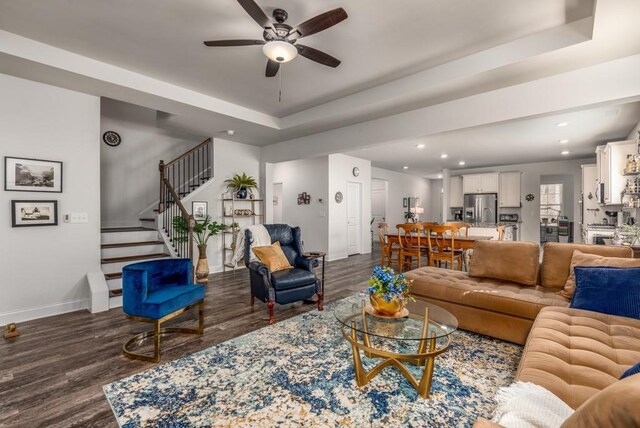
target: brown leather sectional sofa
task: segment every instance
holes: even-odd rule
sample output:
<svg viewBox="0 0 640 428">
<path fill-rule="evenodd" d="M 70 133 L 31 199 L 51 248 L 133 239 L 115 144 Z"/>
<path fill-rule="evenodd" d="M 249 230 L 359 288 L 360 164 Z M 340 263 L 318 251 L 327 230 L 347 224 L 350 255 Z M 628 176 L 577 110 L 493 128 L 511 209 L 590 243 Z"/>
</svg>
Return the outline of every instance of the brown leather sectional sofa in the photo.
<svg viewBox="0 0 640 428">
<path fill-rule="evenodd" d="M 640 361 L 640 320 L 569 308 L 569 299 L 558 294 L 569 276 L 573 250 L 610 257 L 633 257 L 630 248 L 574 244 L 548 243 L 544 245 L 541 264 L 538 244 L 523 242 L 479 242 L 472 257 L 469 273 L 430 267 L 426 267 L 407 272 L 406 276 L 414 281 L 410 289 L 415 297 L 444 307 L 458 317 L 460 328 L 521 344 L 526 342 L 516 379 L 535 383 L 549 390 L 577 411 L 563 426 L 570 427 L 603 426 L 640 426 L 640 414 L 635 405 L 640 399 L 640 375 L 631 376 L 623 381 L 617 381 L 625 370 Z M 492 423 L 480 418 L 474 427 L 497 427 Z"/>
<path fill-rule="evenodd" d="M 424 267 L 407 272 L 406 277 L 412 281 L 411 291 L 415 298 L 433 303 L 446 309 L 458 318 L 459 328 L 520 344 L 525 343 L 535 319 L 542 308 L 549 306 L 567 307 L 570 300 L 558 294 L 563 288 L 570 273 L 571 258 L 574 250 L 610 257 L 633 257 L 631 248 L 595 245 L 550 243 L 544 244 L 541 264 L 539 244 L 529 242 L 489 241 L 478 241 L 471 259 L 469 272 L 429 267 Z"/>
</svg>

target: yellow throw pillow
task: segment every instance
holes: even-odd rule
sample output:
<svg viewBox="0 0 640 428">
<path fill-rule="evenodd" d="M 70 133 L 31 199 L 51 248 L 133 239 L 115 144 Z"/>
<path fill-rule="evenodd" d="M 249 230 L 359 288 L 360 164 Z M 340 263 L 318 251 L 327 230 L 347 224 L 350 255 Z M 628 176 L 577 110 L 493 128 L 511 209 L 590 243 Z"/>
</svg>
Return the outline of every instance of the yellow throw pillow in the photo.
<svg viewBox="0 0 640 428">
<path fill-rule="evenodd" d="M 254 247 L 252 250 L 258 259 L 263 263 L 268 266 L 271 272 L 293 268 L 290 264 L 283 251 L 278 240 L 275 243 L 269 246 Z"/>
<path fill-rule="evenodd" d="M 574 267 L 579 266 L 596 266 L 600 267 L 604 266 L 613 267 L 640 267 L 640 259 L 631 258 L 609 257 L 600 256 L 600 255 L 584 253 L 578 250 L 574 250 L 571 260 L 570 270 L 570 274 L 564 286 L 564 289 L 557 293 L 571 300 L 575 290 L 575 276 Z"/>
</svg>

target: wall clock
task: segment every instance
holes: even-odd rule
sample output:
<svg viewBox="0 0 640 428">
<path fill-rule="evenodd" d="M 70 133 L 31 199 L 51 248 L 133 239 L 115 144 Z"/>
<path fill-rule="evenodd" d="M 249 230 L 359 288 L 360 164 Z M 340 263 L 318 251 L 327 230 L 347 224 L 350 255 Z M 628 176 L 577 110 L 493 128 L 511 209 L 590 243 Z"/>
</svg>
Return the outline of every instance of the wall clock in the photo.
<svg viewBox="0 0 640 428">
<path fill-rule="evenodd" d="M 106 131 L 103 135 L 103 141 L 109 146 L 113 147 L 117 147 L 121 142 L 121 138 L 119 134 L 113 131 Z"/>
<path fill-rule="evenodd" d="M 338 191 L 335 195 L 335 200 L 337 203 L 341 203 L 343 199 L 343 195 L 342 192 Z"/>
<path fill-rule="evenodd" d="M 354 167 L 352 171 L 354 177 L 358 177 L 360 173 L 359 169 L 358 167 Z"/>
<path fill-rule="evenodd" d="M 526 196 L 526 200 L 530 202 L 534 200 L 534 198 L 535 198 L 533 194 L 527 194 Z"/>
</svg>

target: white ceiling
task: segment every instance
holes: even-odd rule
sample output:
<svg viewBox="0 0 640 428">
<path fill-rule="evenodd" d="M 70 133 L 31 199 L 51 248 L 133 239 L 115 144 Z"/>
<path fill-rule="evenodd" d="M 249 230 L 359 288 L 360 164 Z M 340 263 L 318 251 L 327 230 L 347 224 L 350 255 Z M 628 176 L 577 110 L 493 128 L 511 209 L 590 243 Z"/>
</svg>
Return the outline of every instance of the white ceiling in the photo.
<svg viewBox="0 0 640 428">
<path fill-rule="evenodd" d="M 590 156 L 595 145 L 611 139 L 624 138 L 639 119 L 640 73 L 630 72 L 640 69 L 640 0 L 403 0 L 395 3 L 378 0 L 327 0 L 323 1 L 255 0 L 268 13 L 278 6 L 287 9 L 291 26 L 337 6 L 346 8 L 348 20 L 300 41 L 342 59 L 342 65 L 334 70 L 300 57 L 284 66 L 282 103 L 277 102 L 278 79 L 264 78 L 265 59 L 258 46 L 230 48 L 205 48 L 202 40 L 260 37 L 261 31 L 235 0 L 0 0 L 0 72 L 160 110 L 158 126 L 263 146 L 263 160 L 273 162 L 340 152 L 371 158 L 376 165 L 398 170 L 407 163 L 412 174 L 427 175 L 445 168 L 455 169 L 458 158 L 465 158 L 468 167 L 562 159 L 548 122 L 567 115 L 574 125 L 565 128 L 572 157 Z M 617 117 L 605 116 L 606 106 L 620 105 Z M 441 162 L 438 151 L 448 148 L 449 162 Z M 416 153 L 417 140 L 424 141 L 428 148 Z M 234 137 L 225 136 L 224 129 L 236 129 Z"/>
<path fill-rule="evenodd" d="M 347 20 L 325 31 L 300 40 L 305 44 L 324 51 L 342 60 L 342 64 L 334 70 L 301 57 L 283 66 L 283 101 L 278 103 L 278 79 L 264 77 L 266 59 L 258 46 L 223 48 L 205 48 L 203 40 L 246 38 L 261 39 L 262 31 L 235 0 L 196 0 L 186 1 L 164 0 L 19 0 L 0 0 L 0 28 L 13 33 L 228 101 L 278 117 L 285 116 L 488 48 L 590 16 L 593 10 L 593 0 L 538 0 L 534 1 L 476 0 L 403 0 L 399 2 L 385 2 L 381 0 L 327 0 L 323 1 L 255 0 L 269 15 L 276 6 L 289 12 L 288 24 L 294 25 L 335 7 L 344 7 L 349 15 Z"/>
<path fill-rule="evenodd" d="M 595 156 L 593 147 L 604 142 L 625 139 L 640 119 L 640 102 L 634 102 L 529 119 L 495 124 L 409 140 L 399 141 L 361 149 L 346 154 L 371 160 L 373 166 L 433 178 L 445 168 L 452 170 L 524 163 L 523 158 L 528 162 L 539 162 Z M 566 126 L 558 127 L 557 123 L 567 122 Z M 560 153 L 565 150 L 569 150 L 568 156 Z M 424 144 L 424 149 L 417 148 L 418 144 Z M 465 161 L 465 166 L 458 165 L 459 161 Z M 441 158 L 442 153 L 449 156 L 445 159 Z M 566 143 L 559 142 L 565 139 L 570 140 Z M 406 171 L 403 166 L 409 167 Z"/>
</svg>

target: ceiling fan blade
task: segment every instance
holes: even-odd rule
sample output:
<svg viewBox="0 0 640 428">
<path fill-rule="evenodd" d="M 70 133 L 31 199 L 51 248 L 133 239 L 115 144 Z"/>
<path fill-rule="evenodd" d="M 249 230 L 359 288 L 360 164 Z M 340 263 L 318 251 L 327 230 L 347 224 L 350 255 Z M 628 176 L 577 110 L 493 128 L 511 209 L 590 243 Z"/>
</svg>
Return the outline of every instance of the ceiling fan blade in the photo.
<svg viewBox="0 0 640 428">
<path fill-rule="evenodd" d="M 335 68 L 340 65 L 341 61 L 323 52 L 313 48 L 306 46 L 297 44 L 296 47 L 300 55 L 305 57 L 311 60 L 327 66 Z"/>
<path fill-rule="evenodd" d="M 266 42 L 262 40 L 220 40 L 216 41 L 205 41 L 204 44 L 210 47 L 228 47 L 239 46 L 260 45 L 264 45 Z"/>
<path fill-rule="evenodd" d="M 280 65 L 278 62 L 273 61 L 269 59 L 267 63 L 266 70 L 266 77 L 275 77 L 279 69 Z"/>
<path fill-rule="evenodd" d="M 306 37 L 324 30 L 337 24 L 345 20 L 348 16 L 346 12 L 343 8 L 338 8 L 319 15 L 304 22 L 291 30 L 289 34 L 293 36 L 296 32 L 300 35 L 297 38 Z"/>
<path fill-rule="evenodd" d="M 251 17 L 255 21 L 264 29 L 273 29 L 273 23 L 260 7 L 252 0 L 237 0 L 238 2 Z"/>
</svg>

